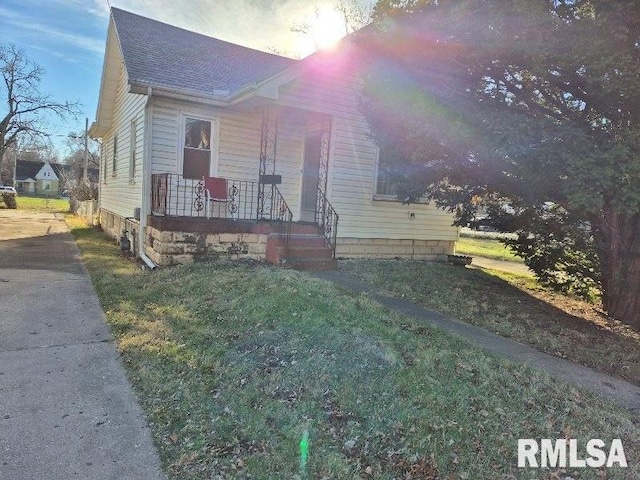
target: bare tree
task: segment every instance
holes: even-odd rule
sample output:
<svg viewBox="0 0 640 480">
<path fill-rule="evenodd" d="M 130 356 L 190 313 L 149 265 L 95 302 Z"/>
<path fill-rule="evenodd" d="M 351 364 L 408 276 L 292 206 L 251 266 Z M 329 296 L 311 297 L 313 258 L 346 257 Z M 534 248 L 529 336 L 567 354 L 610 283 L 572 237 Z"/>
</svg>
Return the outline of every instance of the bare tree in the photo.
<svg viewBox="0 0 640 480">
<path fill-rule="evenodd" d="M 45 122 L 47 115 L 54 114 L 62 118 L 77 114 L 79 104 L 68 102 L 58 102 L 52 99 L 50 95 L 42 92 L 40 86 L 44 72 L 42 68 L 28 59 L 23 51 L 10 43 L 0 45 L 0 71 L 3 81 L 0 85 L 0 96 L 4 97 L 6 101 L 0 103 L 0 145 L 0 164 L 2 164 L 7 149 L 17 145 L 18 139 L 24 139 L 29 142 L 48 137 Z"/>
<path fill-rule="evenodd" d="M 280 48 L 274 45 L 273 45 L 266 47 L 266 51 L 272 54 L 280 56 L 299 60 L 300 59 L 299 54 L 294 54 L 289 51 L 285 49 Z M 290 27 L 294 28 L 296 24 L 295 24 Z"/>
<path fill-rule="evenodd" d="M 65 143 L 69 153 L 64 159 L 64 163 L 73 166 L 74 176 L 78 179 L 82 178 L 84 167 L 84 132 L 70 132 L 67 136 Z M 94 139 L 88 138 L 87 153 L 87 165 L 88 169 L 98 169 L 100 164 L 100 143 Z"/>
<path fill-rule="evenodd" d="M 313 26 L 314 20 L 317 21 L 320 16 L 320 11 L 318 6 L 316 5 L 314 9 L 314 19 L 309 20 L 308 18 L 304 21 L 297 23 L 293 23 L 290 27 L 290 31 L 301 35 L 306 37 L 310 37 L 314 44 L 314 48 L 317 50 L 319 47 L 318 42 L 313 33 Z"/>
<path fill-rule="evenodd" d="M 43 162 L 57 163 L 59 159 L 57 151 L 48 139 L 36 139 L 30 142 L 18 141 L 14 143 L 15 156 L 21 160 L 25 160 Z"/>
<path fill-rule="evenodd" d="M 333 6 L 334 10 L 339 13 L 342 18 L 346 35 L 353 33 L 366 25 L 370 23 L 373 10 L 371 6 L 364 6 L 357 0 L 338 0 Z M 290 31 L 305 36 L 310 37 L 314 43 L 315 48 L 318 49 L 319 45 L 317 39 L 314 37 L 313 26 L 320 16 L 320 8 L 316 5 L 314 11 L 314 15 L 312 19 L 307 18 L 304 22 L 294 23 L 290 26 Z"/>
<path fill-rule="evenodd" d="M 372 6 L 364 6 L 356 0 L 338 0 L 334 5 L 334 9 L 342 15 L 346 34 L 350 34 L 358 30 L 371 22 Z"/>
</svg>

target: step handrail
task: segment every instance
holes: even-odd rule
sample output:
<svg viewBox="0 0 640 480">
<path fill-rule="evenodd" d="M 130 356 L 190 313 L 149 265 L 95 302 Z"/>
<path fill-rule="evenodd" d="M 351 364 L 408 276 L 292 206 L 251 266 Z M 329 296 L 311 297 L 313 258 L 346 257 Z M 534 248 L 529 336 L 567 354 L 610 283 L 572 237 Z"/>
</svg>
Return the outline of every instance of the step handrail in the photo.
<svg viewBox="0 0 640 480">
<path fill-rule="evenodd" d="M 337 228 L 339 216 L 336 211 L 327 198 L 324 192 L 318 187 L 317 194 L 317 201 L 315 215 L 315 222 L 321 230 L 321 232 L 327 244 L 332 252 L 332 257 L 335 258 L 337 241 Z"/>
<path fill-rule="evenodd" d="M 276 223 L 276 232 L 284 244 L 285 257 L 288 252 L 292 226 L 293 214 L 290 208 L 276 185 L 273 185 L 272 212 L 272 218 Z"/>
</svg>

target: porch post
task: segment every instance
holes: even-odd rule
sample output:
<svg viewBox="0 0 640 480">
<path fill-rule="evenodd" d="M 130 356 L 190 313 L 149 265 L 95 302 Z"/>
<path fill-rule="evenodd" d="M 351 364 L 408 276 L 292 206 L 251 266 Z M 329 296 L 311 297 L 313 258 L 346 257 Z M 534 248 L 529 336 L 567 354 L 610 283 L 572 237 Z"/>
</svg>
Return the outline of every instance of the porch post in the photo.
<svg viewBox="0 0 640 480">
<path fill-rule="evenodd" d="M 320 162 L 318 176 L 318 189 L 316 203 L 316 223 L 324 228 L 326 212 L 326 203 L 328 175 L 331 129 L 331 121 L 332 119 L 330 115 L 323 115 L 321 123 Z"/>
<path fill-rule="evenodd" d="M 263 175 L 274 175 L 276 171 L 275 168 L 276 158 L 278 113 L 276 107 L 270 106 L 265 106 L 263 110 L 261 136 L 261 145 L 259 170 L 258 193 L 257 218 L 258 220 L 267 218 L 271 219 L 273 212 L 274 184 L 268 186 L 261 181 Z"/>
</svg>

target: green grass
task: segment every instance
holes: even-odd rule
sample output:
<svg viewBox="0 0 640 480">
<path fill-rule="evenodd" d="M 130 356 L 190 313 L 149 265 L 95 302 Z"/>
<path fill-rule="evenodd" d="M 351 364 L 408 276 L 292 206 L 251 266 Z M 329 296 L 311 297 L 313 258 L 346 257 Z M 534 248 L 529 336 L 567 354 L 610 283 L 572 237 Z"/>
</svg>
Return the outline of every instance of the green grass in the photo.
<svg viewBox="0 0 640 480">
<path fill-rule="evenodd" d="M 461 236 L 456 243 L 456 253 L 460 254 L 483 257 L 491 259 L 523 263 L 523 259 L 512 253 L 510 249 L 506 247 L 497 239 L 470 237 Z"/>
<path fill-rule="evenodd" d="M 551 470 L 525 471 L 516 468 L 517 438 L 561 438 L 568 432 L 583 442 L 590 438 L 622 438 L 631 469 L 609 469 L 606 478 L 630 478 L 640 475 L 640 429 L 628 412 L 530 369 L 481 352 L 470 344 L 405 317 L 390 313 L 364 296 L 352 294 L 302 273 L 250 263 L 204 263 L 149 272 L 122 258 L 114 245 L 99 232 L 70 217 L 71 226 L 115 336 L 127 371 L 150 423 L 165 471 L 171 478 L 336 479 L 422 479 L 555 478 Z M 309 434 L 309 459 L 304 472 L 300 471 L 299 444 L 306 430 Z M 596 471 L 565 472 L 583 478 L 599 478 Z"/>
<path fill-rule="evenodd" d="M 16 197 L 18 209 L 28 210 L 47 211 L 51 212 L 64 213 L 69 211 L 70 207 L 68 199 L 50 198 L 35 196 L 30 196 L 20 195 Z M 6 208 L 3 202 L 0 201 L 0 208 Z"/>
<path fill-rule="evenodd" d="M 435 263 L 416 261 L 395 261 L 354 260 L 341 262 L 340 267 L 343 271 L 384 289 L 397 296 L 411 300 L 426 307 L 532 346 L 539 350 L 580 363 L 640 385 L 640 334 L 619 323 L 608 319 L 593 305 L 577 299 L 553 293 L 541 287 L 534 277 L 490 270 L 470 269 Z"/>
</svg>

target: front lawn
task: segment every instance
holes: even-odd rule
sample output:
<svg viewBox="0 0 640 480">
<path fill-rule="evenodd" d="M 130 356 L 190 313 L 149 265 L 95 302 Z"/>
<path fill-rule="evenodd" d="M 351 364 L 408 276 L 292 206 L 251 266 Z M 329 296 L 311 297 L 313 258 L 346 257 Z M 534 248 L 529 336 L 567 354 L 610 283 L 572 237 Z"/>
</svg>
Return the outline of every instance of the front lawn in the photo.
<svg viewBox="0 0 640 480">
<path fill-rule="evenodd" d="M 470 344 L 411 319 L 391 313 L 364 296 L 352 294 L 303 273 L 250 263 L 204 263 L 149 272 L 122 257 L 112 241 L 71 216 L 69 221 L 117 341 L 127 372 L 149 421 L 164 469 L 172 479 L 248 478 L 257 479 L 412 479 L 603 478 L 596 470 L 517 469 L 517 438 L 578 438 L 582 445 L 590 438 L 622 439 L 630 468 L 607 470 L 606 478 L 638 478 L 640 474 L 640 427 L 629 412 L 524 366 L 511 363 L 474 348 Z"/>
<path fill-rule="evenodd" d="M 535 347 L 536 349 L 580 363 L 640 385 L 640 333 L 609 319 L 594 305 L 578 299 L 555 293 L 541 287 L 534 277 L 489 270 L 470 269 L 435 263 L 415 261 L 350 260 L 339 263 L 341 270 L 399 296 L 450 316 Z"/>
<path fill-rule="evenodd" d="M 456 243 L 456 253 L 465 255 L 478 256 L 498 260 L 509 261 L 519 263 L 524 263 L 523 259 L 515 254 L 497 239 L 493 238 L 485 238 L 465 236 L 461 236 Z"/>
<path fill-rule="evenodd" d="M 37 196 L 28 196 L 20 194 L 16 198 L 16 200 L 18 209 L 29 210 L 33 210 L 55 212 L 62 213 L 69 212 L 70 208 L 69 199 L 52 198 Z M 6 205 L 0 200 L 0 208 L 6 208 Z"/>
</svg>

